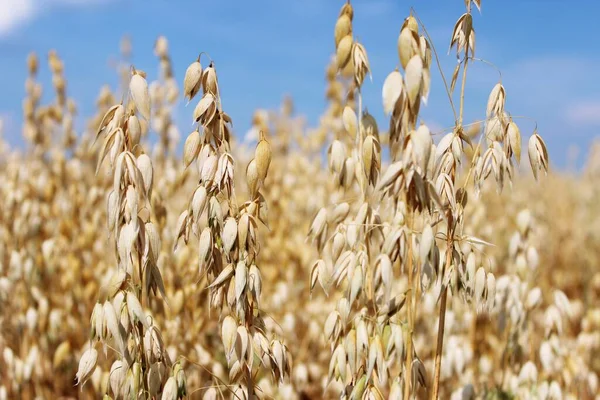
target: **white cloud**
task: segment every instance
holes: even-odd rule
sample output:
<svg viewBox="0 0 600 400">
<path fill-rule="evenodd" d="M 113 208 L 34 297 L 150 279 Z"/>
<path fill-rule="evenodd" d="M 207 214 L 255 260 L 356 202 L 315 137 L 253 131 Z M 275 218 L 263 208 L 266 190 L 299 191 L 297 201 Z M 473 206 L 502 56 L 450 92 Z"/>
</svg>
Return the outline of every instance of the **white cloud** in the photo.
<svg viewBox="0 0 600 400">
<path fill-rule="evenodd" d="M 589 125 L 600 126 L 600 100 L 593 101 L 585 101 L 574 104 L 568 107 L 566 114 L 567 121 L 576 125 Z"/>
<path fill-rule="evenodd" d="M 6 36 L 18 26 L 26 22 L 34 16 L 36 8 L 33 0 L 0 0 L 0 38 Z"/>
<path fill-rule="evenodd" d="M 97 4 L 110 0 L 0 0 L 0 40 L 10 35 L 21 26 L 29 22 L 39 15 L 40 12 L 44 12 L 51 8 L 59 6 L 83 6 Z"/>
</svg>

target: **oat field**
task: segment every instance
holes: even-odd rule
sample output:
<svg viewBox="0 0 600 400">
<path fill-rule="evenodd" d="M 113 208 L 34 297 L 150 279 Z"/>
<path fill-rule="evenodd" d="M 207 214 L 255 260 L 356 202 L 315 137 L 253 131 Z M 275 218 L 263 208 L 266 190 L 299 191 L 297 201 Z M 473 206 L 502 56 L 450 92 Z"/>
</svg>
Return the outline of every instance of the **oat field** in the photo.
<svg viewBox="0 0 600 400">
<path fill-rule="evenodd" d="M 600 399 L 600 149 L 591 149 L 583 170 L 575 174 L 553 169 L 542 132 L 522 130 L 519 110 L 507 110 L 511 91 L 501 80 L 490 86 L 484 115 L 475 122 L 464 117 L 470 66 L 477 62 L 475 15 L 482 0 L 468 0 L 448 37 L 451 56 L 459 61 L 440 87 L 431 88 L 431 75 L 440 74 L 439 57 L 448 57 L 443 44 L 433 43 L 417 13 L 412 11 L 398 24 L 397 65 L 384 79 L 379 104 L 365 104 L 361 88 L 372 83 L 368 49 L 359 39 L 370 34 L 353 30 L 353 3 L 340 1 L 339 13 L 331 18 L 331 61 L 323 67 L 327 105 L 314 127 L 299 120 L 292 98 L 286 98 L 279 109 L 254 113 L 250 141 L 243 140 L 220 92 L 219 62 L 204 48 L 189 56 L 184 76 L 175 76 L 166 36 L 135 50 L 154 52 L 156 65 L 119 65 L 120 87 L 100 86 L 95 113 L 82 132 L 75 129 L 79 100 L 69 96 L 69 76 L 59 53 L 32 54 L 23 62 L 28 71 L 22 108 L 22 148 L 11 147 L 0 137 L 0 399 L 490 399 Z M 445 92 L 454 114 L 455 125 L 437 132 L 421 120 L 431 90 Z M 177 127 L 172 114 L 175 103 L 184 101 L 191 125 Z M 43 86 L 38 77 L 41 70 L 51 71 L 51 85 Z M 161 75 L 154 81 L 144 72 L 158 67 Z M 366 110 L 382 109 L 386 119 L 377 119 Z M 172 137 L 173 128 L 182 132 L 180 143 Z M 123 42 L 124 60 L 131 47 Z M 41 91 L 53 94 L 46 102 Z"/>
</svg>

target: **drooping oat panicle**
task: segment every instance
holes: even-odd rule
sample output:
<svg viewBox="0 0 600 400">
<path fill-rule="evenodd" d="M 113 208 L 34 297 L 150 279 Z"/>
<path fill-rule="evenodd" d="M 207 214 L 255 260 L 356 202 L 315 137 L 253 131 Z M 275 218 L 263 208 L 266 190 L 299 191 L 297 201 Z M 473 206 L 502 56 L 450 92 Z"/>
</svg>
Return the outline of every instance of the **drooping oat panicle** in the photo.
<svg viewBox="0 0 600 400">
<path fill-rule="evenodd" d="M 251 197 L 247 203 L 237 204 L 234 177 L 234 160 L 231 154 L 229 126 L 232 121 L 222 108 L 222 101 L 218 89 L 216 69 L 212 62 L 201 74 L 197 66 L 191 65 L 186 74 L 186 95 L 196 89 L 198 73 L 202 75 L 201 84 L 203 95 L 194 111 L 194 119 L 199 127 L 187 137 L 184 149 L 184 163 L 186 168 L 196 160 L 200 177 L 199 184 L 190 203 L 190 207 L 180 215 L 177 230 L 178 239 L 183 235 L 187 244 L 190 230 L 198 237 L 199 275 L 208 277 L 209 305 L 226 314 L 222 322 L 221 335 L 229 372 L 229 380 L 236 383 L 238 390 L 244 398 L 252 398 L 257 391 L 253 376 L 260 366 L 254 363 L 255 355 L 260 360 L 272 360 L 265 367 L 270 369 L 276 381 L 283 382 L 284 377 L 289 375 L 291 366 L 287 348 L 275 340 L 272 345 L 254 346 L 248 344 L 267 342 L 262 313 L 258 307 L 262 290 L 261 272 L 257 265 L 257 259 L 260 248 L 258 237 L 258 221 L 265 223 L 264 214 L 266 200 L 261 192 L 270 169 L 272 155 L 271 146 L 262 131 L 253 157 L 246 167 L 246 179 Z"/>
</svg>

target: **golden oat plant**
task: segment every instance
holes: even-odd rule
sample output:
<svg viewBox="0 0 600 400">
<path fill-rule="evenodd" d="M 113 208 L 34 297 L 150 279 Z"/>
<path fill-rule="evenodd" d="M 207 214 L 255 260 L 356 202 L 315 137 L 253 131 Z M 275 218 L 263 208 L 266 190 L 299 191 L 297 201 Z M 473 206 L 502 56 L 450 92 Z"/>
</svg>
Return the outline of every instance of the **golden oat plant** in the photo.
<svg viewBox="0 0 600 400">
<path fill-rule="evenodd" d="M 106 356 L 108 347 L 115 352 L 116 358 L 110 369 L 105 398 L 147 398 L 178 399 L 187 394 L 185 374 L 179 362 L 171 360 L 158 327 L 151 316 L 143 308 L 143 304 L 150 305 L 151 298 L 158 293 L 165 297 L 165 288 L 158 262 L 161 246 L 160 232 L 152 220 L 152 195 L 154 175 L 152 161 L 139 145 L 142 132 L 139 116 L 149 122 L 151 114 L 151 102 L 145 73 L 132 66 L 127 102 L 113 105 L 106 112 L 96 131 L 96 139 L 102 138 L 96 173 L 100 171 L 102 164 L 108 160 L 113 185 L 107 196 L 106 214 L 108 233 L 112 238 L 117 265 L 102 299 L 94 306 L 91 318 L 91 339 L 88 348 L 81 357 L 76 377 L 77 384 L 82 385 L 90 378 L 95 369 L 98 359 L 97 344 L 101 342 Z"/>
<path fill-rule="evenodd" d="M 239 205 L 234 181 L 236 164 L 231 151 L 231 118 L 223 109 L 215 65 L 213 60 L 204 70 L 200 62 L 202 54 L 187 68 L 184 79 L 184 97 L 190 101 L 202 91 L 202 96 L 194 109 L 193 118 L 198 127 L 186 137 L 183 153 L 184 168 L 188 168 L 195 163 L 199 177 L 197 186 L 189 201 L 187 210 L 181 213 L 177 224 L 175 250 L 181 238 L 187 244 L 192 234 L 198 238 L 198 270 L 199 282 L 207 281 L 209 293 L 209 307 L 218 310 L 221 323 L 221 337 L 229 372 L 229 380 L 232 387 L 227 387 L 235 398 L 250 399 L 261 397 L 261 389 L 255 385 L 262 366 L 279 383 L 290 374 L 292 359 L 287 347 L 278 338 L 270 339 L 263 317 L 260 300 L 263 286 L 261 272 L 258 266 L 261 243 L 259 239 L 259 224 L 267 224 L 267 201 L 261 193 L 268 174 L 272 156 L 270 143 L 262 132 L 252 159 L 246 167 L 245 174 L 249 197 L 246 201 Z M 217 397 L 217 388 L 212 386 L 204 396 L 211 398 Z M 222 382 L 215 382 L 216 387 Z"/>
<path fill-rule="evenodd" d="M 499 191 L 511 180 L 521 155 L 521 137 L 519 129 L 505 109 L 506 92 L 501 82 L 493 87 L 488 101 L 483 132 L 471 130 L 464 124 L 465 88 L 469 64 L 475 61 L 475 30 L 473 26 L 473 6 L 480 8 L 480 1 L 466 0 L 466 12 L 456 21 L 449 46 L 456 51 L 458 62 L 450 84 L 445 86 L 455 114 L 455 126 L 435 145 L 429 129 L 418 116 L 429 95 L 433 55 L 437 56 L 425 30 L 412 14 L 403 22 L 398 39 L 399 66 L 386 77 L 382 90 L 384 112 L 389 116 L 389 130 L 385 139 L 389 146 L 390 164 L 382 171 L 381 135 L 373 117 L 363 110 L 361 89 L 370 70 L 366 49 L 355 39 L 352 23 L 354 12 L 350 1 L 342 6 L 335 27 L 336 62 L 339 79 L 348 81 L 347 103 L 340 114 L 345 133 L 336 132 L 328 152 L 330 169 L 345 200 L 319 210 L 313 220 L 308 234 L 316 244 L 321 256 L 313 265 L 310 280 L 312 289 L 318 281 L 326 292 L 333 286 L 344 286 L 345 293 L 327 319 L 324 330 L 332 351 L 328 381 L 338 380 L 342 383 L 340 397 L 345 398 L 408 398 L 430 395 L 434 400 L 440 396 L 440 381 L 448 292 L 474 302 L 479 312 L 491 312 L 495 303 L 496 280 L 493 274 L 480 267 L 476 272 L 465 267 L 486 242 L 464 233 L 464 218 L 468 205 L 468 187 L 473 184 L 476 193 L 487 179 L 494 179 Z M 422 301 L 433 295 L 439 305 L 439 320 L 437 330 L 436 347 L 433 357 L 433 369 L 428 375 L 424 362 L 415 345 L 416 323 Z M 543 140 L 535 131 L 529 142 L 528 151 L 534 175 L 548 170 L 548 156 Z M 458 112 L 454 109 L 453 90 L 461 74 Z M 407 275 L 399 286 L 393 277 L 398 274 Z"/>
</svg>

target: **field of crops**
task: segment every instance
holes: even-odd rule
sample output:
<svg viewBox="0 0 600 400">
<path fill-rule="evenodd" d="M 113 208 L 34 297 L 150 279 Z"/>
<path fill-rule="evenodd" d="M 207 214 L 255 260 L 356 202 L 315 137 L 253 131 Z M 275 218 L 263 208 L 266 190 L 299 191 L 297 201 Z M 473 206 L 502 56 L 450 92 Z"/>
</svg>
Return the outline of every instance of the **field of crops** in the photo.
<svg viewBox="0 0 600 400">
<path fill-rule="evenodd" d="M 582 171 L 576 175 L 552 169 L 542 132 L 524 132 L 506 107 L 507 92 L 501 81 L 491 87 L 482 121 L 463 120 L 466 85 L 476 41 L 472 15 L 480 6 L 480 0 L 466 0 L 464 14 L 457 20 L 449 41 L 460 62 L 438 90 L 449 93 L 456 125 L 439 133 L 423 123 L 419 113 L 428 99 L 432 74 L 439 74 L 436 50 L 419 18 L 409 14 L 398 29 L 398 68 L 385 77 L 379 104 L 364 104 L 361 89 L 371 75 L 368 50 L 358 39 L 369 32 L 354 32 L 352 3 L 340 3 L 339 15 L 332 15 L 332 60 L 325 68 L 327 105 L 316 126 L 306 126 L 287 97 L 278 110 L 256 110 L 248 142 L 236 131 L 220 89 L 219 62 L 205 53 L 189 55 L 185 76 L 174 76 L 167 38 L 159 37 L 153 46 L 161 76 L 151 81 L 144 72 L 157 65 L 123 65 L 120 88 L 101 87 L 95 115 L 82 133 L 73 127 L 79 101 L 69 96 L 68 74 L 58 53 L 28 56 L 22 126 L 23 148 L 12 148 L 0 139 L 0 399 L 223 399 L 599 399 L 600 345 L 600 150 L 592 148 Z M 173 106 L 183 99 L 195 128 L 174 126 Z M 43 87 L 37 78 L 41 69 L 52 72 L 52 85 Z M 376 120 L 367 109 L 383 108 L 386 119 Z M 42 90 L 53 93 L 51 102 L 42 102 Z M 172 131 L 183 132 L 179 144 Z"/>
</svg>

